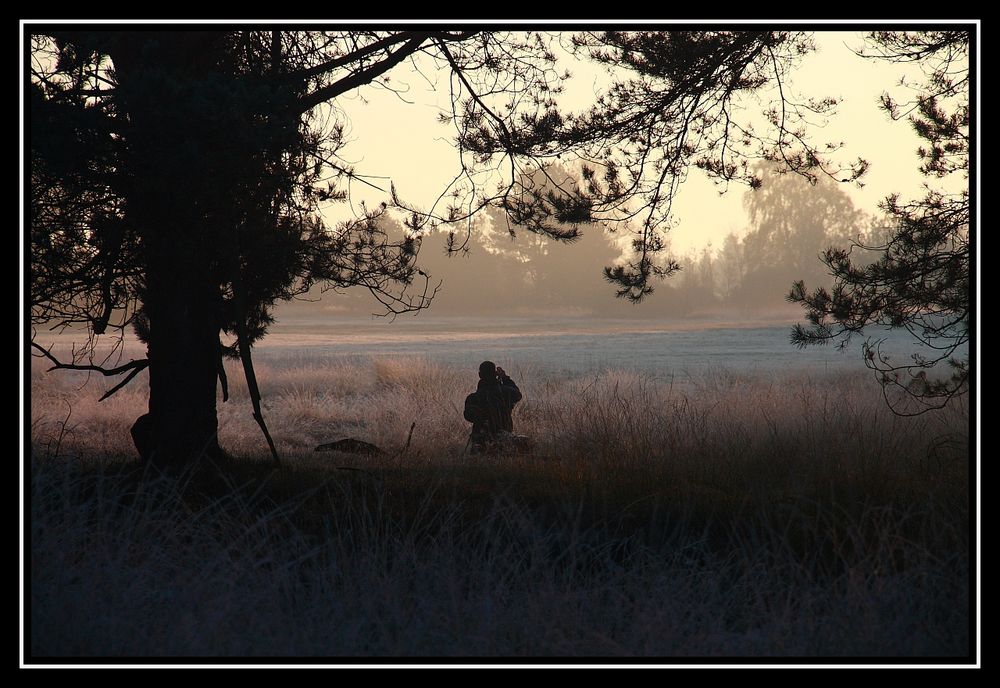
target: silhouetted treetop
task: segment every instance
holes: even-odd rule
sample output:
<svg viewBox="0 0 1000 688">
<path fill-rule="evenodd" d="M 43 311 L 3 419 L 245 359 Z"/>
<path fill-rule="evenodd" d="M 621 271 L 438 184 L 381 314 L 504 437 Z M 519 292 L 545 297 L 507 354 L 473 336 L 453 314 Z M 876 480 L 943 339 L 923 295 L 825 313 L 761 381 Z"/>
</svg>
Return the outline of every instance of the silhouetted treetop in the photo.
<svg viewBox="0 0 1000 688">
<path fill-rule="evenodd" d="M 910 89 L 911 95 L 904 100 L 898 100 L 887 92 L 882 95 L 881 105 L 895 121 L 906 117 L 918 135 L 929 144 L 929 148 L 921 147 L 917 152 L 924 161 L 920 172 L 941 178 L 961 169 L 968 173 L 969 131 L 969 31 L 929 31 L 925 32 L 875 32 L 860 53 L 865 56 L 900 63 L 913 63 L 919 66 L 924 76 L 923 83 L 909 84 L 904 80 L 902 84 Z"/>
<path fill-rule="evenodd" d="M 925 76 L 923 83 L 902 85 L 911 89 L 912 97 L 902 104 L 887 93 L 882 98 L 883 107 L 894 120 L 907 117 L 917 134 L 927 143 L 918 150 L 922 173 L 937 180 L 958 176 L 965 188 L 928 189 L 920 200 L 902 201 L 897 193 L 887 198 L 880 206 L 893 223 L 886 241 L 878 245 L 855 244 L 854 250 L 873 252 L 878 258 L 861 262 L 851 249 L 831 249 L 822 257 L 835 281 L 832 291 L 817 289 L 810 293 L 802 282 L 795 284 L 788 298 L 804 306 L 809 326 L 796 326 L 791 339 L 800 346 L 833 341 L 844 347 L 854 336 L 875 325 L 905 329 L 923 348 L 907 362 L 895 360 L 881 352 L 881 340 L 870 336 L 865 345 L 865 361 L 879 376 L 887 395 L 894 390 L 903 394 L 891 399 L 895 411 L 909 414 L 943 406 L 949 399 L 967 391 L 969 378 L 968 343 L 972 317 L 969 248 L 971 222 L 968 185 L 969 159 L 969 33 L 965 31 L 935 31 L 927 32 L 876 32 L 862 54 L 895 62 L 916 62 Z M 939 364 L 946 364 L 948 373 L 941 375 Z"/>
<path fill-rule="evenodd" d="M 719 183 L 760 184 L 750 164 L 758 160 L 775 161 L 814 182 L 821 174 L 854 181 L 863 174 L 867 164 L 863 159 L 842 170 L 828 160 L 838 145 L 813 145 L 806 136 L 809 123 L 833 112 L 835 99 L 797 99 L 788 91 L 787 76 L 800 58 L 814 48 L 808 34 L 766 31 L 581 32 L 570 36 L 568 48 L 579 59 L 589 59 L 609 68 L 609 83 L 591 106 L 580 112 L 565 111 L 557 98 L 535 97 L 511 119 L 468 79 L 460 80 L 468 99 L 454 109 L 460 132 L 458 144 L 475 162 L 504 169 L 503 158 L 509 161 L 510 174 L 497 195 L 470 194 L 504 208 L 518 221 L 545 232 L 545 217 L 604 223 L 612 227 L 628 227 L 635 235 L 635 255 L 626 264 L 607 270 L 607 278 L 619 287 L 619 295 L 637 302 L 653 291 L 653 277 L 670 275 L 679 267 L 674 260 L 657 258 L 665 249 L 664 235 L 672 225 L 672 203 L 691 166 L 703 169 Z M 519 184 L 518 165 L 533 165 L 544 171 L 554 158 L 580 164 L 581 184 L 569 188 L 550 178 L 549 184 L 565 191 L 561 204 L 536 187 Z M 746 107 L 747 98 L 766 89 L 771 97 L 762 113 Z M 545 83 L 543 94 L 554 92 L 553 84 Z M 469 57 L 451 59 L 456 67 Z M 454 222 L 455 214 L 440 218 Z"/>
</svg>

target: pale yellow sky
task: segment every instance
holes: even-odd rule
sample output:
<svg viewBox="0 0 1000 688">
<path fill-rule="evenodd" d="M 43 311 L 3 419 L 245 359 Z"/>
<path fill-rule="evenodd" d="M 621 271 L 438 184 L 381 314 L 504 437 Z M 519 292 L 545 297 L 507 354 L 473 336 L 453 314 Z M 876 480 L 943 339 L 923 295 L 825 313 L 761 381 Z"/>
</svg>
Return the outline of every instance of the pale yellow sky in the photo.
<svg viewBox="0 0 1000 688">
<path fill-rule="evenodd" d="M 890 193 L 899 192 L 904 198 L 919 196 L 924 178 L 919 174 L 916 150 L 920 143 L 907 122 L 893 122 L 877 105 L 880 93 L 897 85 L 905 66 L 860 58 L 849 49 L 862 45 L 863 33 L 824 30 L 816 34 L 817 51 L 807 56 L 791 77 L 792 89 L 805 96 L 817 98 L 831 96 L 843 99 L 836 114 L 823 128 L 812 131 L 816 143 L 844 141 L 840 159 L 848 163 L 861 156 L 871 163 L 862 189 L 845 184 L 857 207 L 874 214 L 879 201 Z M 431 81 L 400 67 L 391 74 L 393 86 L 407 90 L 402 96 L 372 87 L 340 99 L 337 104 L 346 118 L 349 143 L 340 154 L 355 164 L 359 173 L 390 177 L 404 200 L 428 207 L 458 170 L 453 127 L 438 123 L 435 116 L 447 104 L 447 75 L 425 74 Z M 712 242 L 717 248 L 729 231 L 740 233 L 748 224 L 742 201 L 745 187 L 734 184 L 724 196 L 699 170 L 692 170 L 674 205 L 677 227 L 669 234 L 674 251 L 682 254 Z M 595 74 L 569 60 L 565 66 L 574 73 L 574 89 L 585 95 L 594 89 Z M 353 199 L 376 203 L 384 197 L 374 190 L 354 182 L 351 189 Z M 347 208 L 331 209 L 327 217 L 338 218 Z M 768 102 L 747 105 L 763 110 Z M 371 181 L 388 188 L 388 179 Z"/>
</svg>

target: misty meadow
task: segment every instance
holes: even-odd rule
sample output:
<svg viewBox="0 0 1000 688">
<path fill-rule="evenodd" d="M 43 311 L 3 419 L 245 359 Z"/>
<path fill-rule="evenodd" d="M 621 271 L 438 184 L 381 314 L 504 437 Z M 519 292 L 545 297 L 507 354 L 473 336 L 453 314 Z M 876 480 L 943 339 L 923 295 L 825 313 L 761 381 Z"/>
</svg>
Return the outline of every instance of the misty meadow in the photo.
<svg viewBox="0 0 1000 688">
<path fill-rule="evenodd" d="M 692 657 L 765 656 L 950 657 L 968 650 L 969 406 L 960 402 L 912 419 L 893 414 L 866 369 L 748 373 L 716 364 L 661 377 L 635 369 L 566 371 L 522 352 L 510 371 L 525 395 L 514 411 L 515 429 L 536 439 L 531 455 L 470 456 L 461 408 L 476 368 L 414 355 L 330 354 L 346 345 L 304 345 L 279 330 L 257 354 L 257 372 L 282 466 L 274 468 L 241 386 L 220 407 L 220 442 L 237 456 L 220 477 L 154 477 L 135 464 L 128 427 L 149 401 L 140 384 L 97 403 L 114 382 L 82 372 L 52 371 L 36 359 L 32 372 L 32 486 L 31 505 L 33 648 L 39 655 L 124 657 L 150 655 L 529 657 Z M 316 446 L 344 437 L 364 438 L 384 450 L 375 457 L 313 451 Z M 693 336 L 711 340 L 719 334 L 704 329 Z M 229 376 L 238 380 L 239 366 L 229 362 Z M 493 339 L 476 344 L 502 351 Z"/>
<path fill-rule="evenodd" d="M 26 288 L 24 485 L 25 665 L 96 659 L 113 662 L 320 659 L 383 662 L 428 658 L 444 662 L 726 660 L 960 663 L 976 657 L 975 512 L 970 296 L 969 71 L 979 26 L 958 23 L 869 32 L 767 30 L 767 26 L 651 26 L 649 30 L 503 31 L 474 26 L 357 27 L 57 25 L 25 23 Z"/>
</svg>

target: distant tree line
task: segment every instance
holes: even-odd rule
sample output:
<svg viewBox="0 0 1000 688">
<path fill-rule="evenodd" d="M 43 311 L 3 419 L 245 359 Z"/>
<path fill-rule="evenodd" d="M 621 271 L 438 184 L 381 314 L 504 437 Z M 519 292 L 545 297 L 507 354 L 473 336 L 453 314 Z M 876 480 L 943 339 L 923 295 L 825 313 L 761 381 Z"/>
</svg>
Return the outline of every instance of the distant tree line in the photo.
<svg viewBox="0 0 1000 688">
<path fill-rule="evenodd" d="M 655 319 L 783 310 L 794 312 L 785 299 L 790 285 L 797 279 L 828 288 L 833 283 L 821 258 L 826 249 L 847 247 L 854 241 L 878 242 L 889 229 L 876 218 L 855 207 L 844 187 L 826 178 L 811 184 L 799 175 L 784 174 L 774 165 L 758 164 L 754 171 L 763 179 L 759 188 L 743 193 L 749 223 L 741 231 L 728 233 L 720 246 L 709 244 L 685 254 L 671 253 L 682 267 L 671 279 L 655 286 L 657 298 L 647 299 L 640 305 L 616 298 L 600 275 L 603 268 L 621 261 L 628 251 L 619 236 L 595 224 L 582 225 L 571 245 L 560 244 L 515 225 L 509 227 L 502 213 L 487 208 L 462 251 L 447 253 L 444 236 L 426 236 L 421 254 L 422 268 L 442 281 L 434 305 L 434 314 L 490 317 L 565 316 Z M 373 312 L 371 301 L 362 294 L 348 292 L 313 303 L 320 295 L 316 293 L 278 309 L 281 316 L 349 313 L 357 315 Z M 403 235 L 403 226 L 390 218 L 385 220 L 390 235 Z M 704 222 L 712 223 L 712 208 L 705 208 Z"/>
</svg>

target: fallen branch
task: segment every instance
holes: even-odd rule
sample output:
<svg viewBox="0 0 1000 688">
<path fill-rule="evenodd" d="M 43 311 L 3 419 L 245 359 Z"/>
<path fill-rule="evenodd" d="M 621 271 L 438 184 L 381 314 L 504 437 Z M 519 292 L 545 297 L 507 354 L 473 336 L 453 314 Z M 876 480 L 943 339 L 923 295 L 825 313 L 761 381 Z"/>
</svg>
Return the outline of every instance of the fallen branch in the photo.
<svg viewBox="0 0 1000 688">
<path fill-rule="evenodd" d="M 338 451 L 346 453 L 373 455 L 381 453 L 381 450 L 373 444 L 352 438 L 344 438 L 334 442 L 322 444 L 317 446 L 314 451 Z"/>
</svg>

